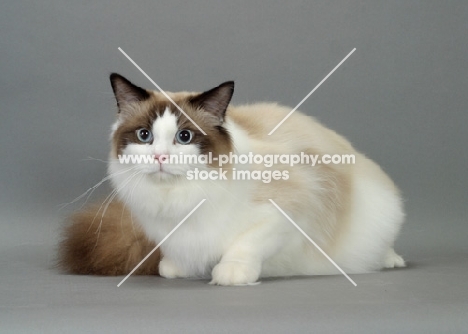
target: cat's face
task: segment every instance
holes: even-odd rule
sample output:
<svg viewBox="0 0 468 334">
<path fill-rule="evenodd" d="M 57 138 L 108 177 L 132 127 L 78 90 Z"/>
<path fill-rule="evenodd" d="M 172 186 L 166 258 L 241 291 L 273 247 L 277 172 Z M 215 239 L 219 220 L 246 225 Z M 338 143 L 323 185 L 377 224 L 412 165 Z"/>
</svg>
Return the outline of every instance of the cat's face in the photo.
<svg viewBox="0 0 468 334">
<path fill-rule="evenodd" d="M 213 168 L 214 164 L 200 162 L 200 159 L 183 159 L 184 155 L 193 157 L 210 154 L 214 157 L 229 153 L 233 149 L 230 135 L 223 126 L 224 119 L 227 107 L 232 96 L 234 83 L 227 82 L 204 93 L 168 93 L 169 97 L 181 108 L 183 112 L 161 93 L 148 91 L 134 85 L 118 74 L 111 74 L 111 82 L 119 110 L 117 120 L 112 127 L 112 148 L 111 157 L 120 160 L 124 168 L 134 168 L 135 172 L 143 173 L 161 180 L 185 176 L 188 170 Z"/>
</svg>

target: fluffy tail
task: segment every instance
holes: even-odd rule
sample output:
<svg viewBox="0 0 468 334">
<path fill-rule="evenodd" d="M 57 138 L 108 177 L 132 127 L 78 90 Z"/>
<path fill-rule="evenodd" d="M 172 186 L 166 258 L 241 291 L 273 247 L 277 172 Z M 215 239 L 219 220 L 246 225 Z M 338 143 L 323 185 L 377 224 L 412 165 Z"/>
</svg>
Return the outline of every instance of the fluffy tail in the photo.
<svg viewBox="0 0 468 334">
<path fill-rule="evenodd" d="M 99 205 L 90 206 L 86 209 L 75 214 L 69 218 L 69 224 L 64 228 L 63 239 L 59 245 L 58 260 L 59 267 L 67 272 L 75 274 L 102 275 L 111 276 L 128 274 L 155 246 L 154 242 L 149 241 L 137 223 L 133 223 L 131 215 L 120 202 L 114 201 L 109 206 L 101 222 L 102 210 Z M 157 275 L 160 258 L 159 250 L 156 250 L 139 268 L 134 274 L 147 275 Z"/>
</svg>

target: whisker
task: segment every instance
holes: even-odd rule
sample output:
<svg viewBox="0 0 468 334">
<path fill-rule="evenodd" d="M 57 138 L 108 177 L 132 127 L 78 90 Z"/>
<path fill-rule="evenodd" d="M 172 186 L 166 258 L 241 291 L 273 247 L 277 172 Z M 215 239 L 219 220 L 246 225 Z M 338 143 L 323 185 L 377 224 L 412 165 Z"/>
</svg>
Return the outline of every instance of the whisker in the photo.
<svg viewBox="0 0 468 334">
<path fill-rule="evenodd" d="M 121 190 L 132 180 L 134 176 L 138 175 L 140 172 L 139 170 L 131 175 L 122 183 L 121 187 L 118 188 L 113 190 L 106 198 L 101 205 L 94 218 L 92 222 L 88 231 L 94 223 L 95 220 L 97 216 L 106 202 L 107 202 L 101 216 L 101 219 L 98 227 L 95 233 L 97 233 L 98 234 L 94 248 L 96 248 L 99 239 L 102 226 L 103 222 L 103 218 L 109 206 L 120 190 Z"/>
<path fill-rule="evenodd" d="M 105 204 L 112 195 L 122 189 L 127 183 L 132 176 L 136 174 L 135 172 L 134 174 L 133 174 L 126 178 L 121 187 L 112 190 L 110 194 L 105 198 L 95 216 L 88 230 L 92 227 L 97 216 Z M 121 174 L 120 172 L 119 174 Z"/>
<path fill-rule="evenodd" d="M 123 189 L 128 183 L 130 183 L 133 178 L 137 175 L 141 173 L 141 171 L 138 171 L 134 173 L 124 181 L 122 185 L 117 189 L 113 193 L 110 199 L 108 200 L 106 205 L 105 206 L 101 216 L 101 222 L 102 224 L 102 219 L 106 212 L 109 206 L 113 200 L 117 195 L 119 191 Z"/>
<path fill-rule="evenodd" d="M 105 163 L 107 163 L 110 161 L 108 160 L 104 160 L 96 158 L 89 156 L 86 158 L 81 160 L 84 161 L 97 161 Z"/>
<path fill-rule="evenodd" d="M 65 203 L 60 205 L 59 211 L 63 209 L 68 206 L 77 202 L 87 195 L 89 193 L 84 204 L 83 204 L 81 208 L 86 204 L 92 194 L 98 187 L 111 178 L 116 175 L 119 175 L 125 173 L 134 169 L 138 166 L 134 166 L 128 169 L 110 174 L 105 177 L 100 181 L 92 187 L 85 191 L 84 193 L 77 197 L 69 203 Z"/>
</svg>

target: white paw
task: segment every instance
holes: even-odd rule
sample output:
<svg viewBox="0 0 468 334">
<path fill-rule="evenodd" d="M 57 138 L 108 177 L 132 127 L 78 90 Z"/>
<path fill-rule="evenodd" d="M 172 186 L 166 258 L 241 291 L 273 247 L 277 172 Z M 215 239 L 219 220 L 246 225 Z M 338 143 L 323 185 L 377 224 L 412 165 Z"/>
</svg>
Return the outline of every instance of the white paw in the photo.
<svg viewBox="0 0 468 334">
<path fill-rule="evenodd" d="M 255 283 L 258 279 L 260 275 L 261 267 L 261 262 L 247 262 L 227 261 L 225 262 L 221 262 L 215 266 L 212 272 L 212 279 L 210 283 L 211 284 L 221 285 L 225 286 L 236 285 L 249 285 Z"/>
<path fill-rule="evenodd" d="M 392 268 L 401 267 L 405 267 L 405 262 L 403 258 L 399 255 L 394 252 L 393 248 L 388 251 L 384 264 L 385 268 Z"/>
<path fill-rule="evenodd" d="M 160 276 L 167 278 L 171 278 L 184 277 L 183 273 L 171 260 L 164 258 L 160 261 L 159 266 L 159 272 Z"/>
</svg>

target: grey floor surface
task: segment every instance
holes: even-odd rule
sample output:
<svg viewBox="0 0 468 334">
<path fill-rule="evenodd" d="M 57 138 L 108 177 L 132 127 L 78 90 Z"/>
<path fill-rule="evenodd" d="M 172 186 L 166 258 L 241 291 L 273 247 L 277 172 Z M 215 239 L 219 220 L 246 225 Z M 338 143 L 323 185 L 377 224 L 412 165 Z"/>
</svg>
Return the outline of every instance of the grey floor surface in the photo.
<svg viewBox="0 0 468 334">
<path fill-rule="evenodd" d="M 10 226 L 10 237 L 2 235 L 0 266 L 0 332 L 5 333 L 126 333 L 130 332 L 167 333 L 323 333 L 468 333 L 468 253 L 463 247 L 441 248 L 413 248 L 403 240 L 399 246 L 408 261 L 408 268 L 351 276 L 359 284 L 355 287 L 343 276 L 299 277 L 263 280 L 260 285 L 247 287 L 216 287 L 208 285 L 206 280 L 169 280 L 158 277 L 131 277 L 118 288 L 121 277 L 100 277 L 65 275 L 53 268 L 58 223 L 52 221 L 47 230 L 35 228 L 33 222 L 26 219 Z"/>
</svg>

